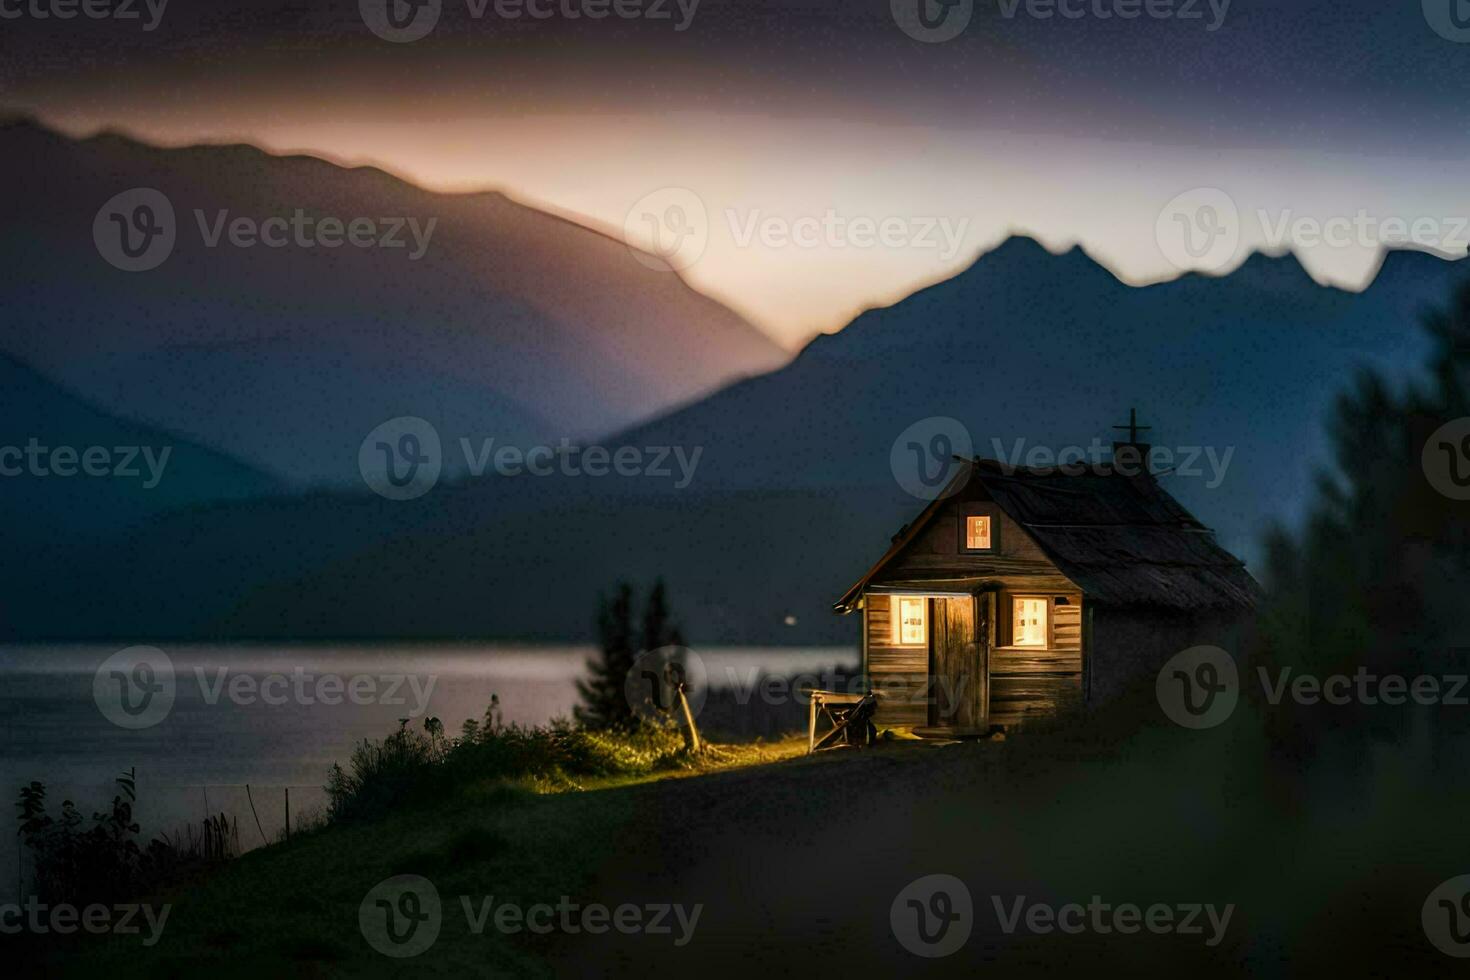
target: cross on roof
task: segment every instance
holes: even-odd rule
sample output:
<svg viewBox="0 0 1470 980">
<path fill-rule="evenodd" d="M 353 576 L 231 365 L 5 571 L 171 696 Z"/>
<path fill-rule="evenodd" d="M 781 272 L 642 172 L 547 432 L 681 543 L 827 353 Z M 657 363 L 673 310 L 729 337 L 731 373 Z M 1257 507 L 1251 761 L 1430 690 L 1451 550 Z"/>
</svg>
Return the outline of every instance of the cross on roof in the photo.
<svg viewBox="0 0 1470 980">
<path fill-rule="evenodd" d="M 1130 422 L 1126 425 L 1116 425 L 1112 427 L 1119 430 L 1127 430 L 1129 434 L 1128 444 L 1138 444 L 1138 432 L 1151 430 L 1152 426 L 1140 425 L 1137 423 L 1136 408 L 1130 408 Z"/>
</svg>

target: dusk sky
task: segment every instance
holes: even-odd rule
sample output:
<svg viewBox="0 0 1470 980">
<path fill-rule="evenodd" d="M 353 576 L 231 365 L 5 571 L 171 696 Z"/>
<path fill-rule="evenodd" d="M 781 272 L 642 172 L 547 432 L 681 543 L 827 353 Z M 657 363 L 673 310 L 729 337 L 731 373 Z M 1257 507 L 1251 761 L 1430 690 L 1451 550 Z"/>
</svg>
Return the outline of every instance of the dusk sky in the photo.
<svg viewBox="0 0 1470 980">
<path fill-rule="evenodd" d="M 570 18 L 564 12 L 600 11 L 599 0 L 545 0 L 552 17 L 506 16 L 523 8 L 445 0 L 428 35 L 406 44 L 377 37 L 367 26 L 375 0 L 285 0 L 130 4 L 139 19 L 39 18 L 53 0 L 0 0 L 0 103 L 81 135 L 106 126 L 166 144 L 229 140 L 377 165 L 435 190 L 494 189 L 620 234 L 643 201 L 697 200 L 707 243 L 683 272 L 690 282 L 751 318 L 789 347 L 956 270 L 1011 232 L 1031 233 L 1056 250 L 1077 243 L 1130 283 L 1175 276 L 1181 263 L 1224 271 L 1256 248 L 1297 243 L 1305 265 L 1320 280 L 1359 286 L 1374 273 L 1381 241 L 1405 234 L 1446 253 L 1465 253 L 1470 212 L 1470 5 L 1461 0 L 1250 0 L 976 2 L 969 23 L 950 40 L 922 42 L 903 30 L 914 0 L 719 0 L 624 3 L 640 17 Z M 1198 216 L 1219 197 L 1178 197 L 1199 188 L 1221 188 L 1239 213 L 1239 240 L 1192 258 L 1161 244 L 1179 206 Z M 1298 219 L 1338 220 L 1338 241 L 1312 244 L 1313 226 Z M 958 25 L 969 3 L 931 9 L 936 24 Z M 861 232 L 864 221 L 890 230 L 879 242 Z"/>
</svg>

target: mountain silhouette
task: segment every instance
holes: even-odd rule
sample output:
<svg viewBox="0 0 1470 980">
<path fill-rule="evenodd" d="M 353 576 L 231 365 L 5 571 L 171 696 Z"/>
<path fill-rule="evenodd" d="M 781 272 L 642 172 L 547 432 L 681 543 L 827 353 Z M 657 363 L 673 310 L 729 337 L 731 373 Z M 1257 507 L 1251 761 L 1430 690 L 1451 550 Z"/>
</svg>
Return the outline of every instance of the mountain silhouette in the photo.
<svg viewBox="0 0 1470 980">
<path fill-rule="evenodd" d="M 96 616 L 75 628 L 99 636 L 257 637 L 584 638 L 597 593 L 619 579 L 666 578 L 687 633 L 695 643 L 853 642 L 853 624 L 830 615 L 830 604 L 886 547 L 891 535 L 923 505 L 901 488 L 889 463 L 894 441 L 911 425 L 934 415 L 962 420 L 979 455 L 1009 455 L 1015 448 L 1107 445 L 1132 406 L 1138 408 L 1155 446 L 1211 448 L 1227 465 L 1219 472 L 1162 475 L 1159 479 L 1233 551 L 1253 562 L 1269 522 L 1293 518 L 1318 467 L 1328 460 L 1323 424 L 1331 400 L 1363 363 L 1402 379 L 1421 359 L 1418 313 L 1443 299 L 1467 267 L 1418 252 L 1391 252 L 1374 284 L 1360 294 L 1319 286 L 1292 257 L 1256 256 L 1225 277 L 1194 275 L 1142 288 L 1125 285 L 1077 248 L 1059 255 L 1018 237 L 980 258 L 967 270 L 813 341 L 790 363 L 600 441 L 607 446 L 678 447 L 701 456 L 687 487 L 656 477 L 492 476 L 446 480 L 420 499 L 397 503 L 357 490 L 177 510 L 105 541 L 112 562 L 88 571 Z M 30 636 L 50 622 L 39 613 L 11 630 Z"/>
<path fill-rule="evenodd" d="M 104 408 L 183 434 L 304 485 L 355 483 L 358 445 L 378 424 L 401 415 L 428 418 L 450 441 L 462 436 L 523 445 L 606 432 L 707 393 L 731 379 L 768 370 L 789 358 L 770 338 L 724 307 L 689 288 L 676 274 L 647 267 L 618 240 L 490 193 L 436 195 L 369 167 L 344 168 L 316 158 L 274 156 L 240 144 L 162 150 L 111 133 L 74 141 L 26 120 L 0 125 L 0 178 L 7 190 L 0 211 L 7 233 L 0 251 L 7 273 L 7 324 L 0 347 Z M 124 272 L 106 261 L 94 239 L 94 218 L 115 195 L 137 188 L 159 190 L 174 212 L 175 243 L 163 263 L 148 271 Z M 271 217 L 293 221 L 300 211 L 302 226 L 270 230 L 274 247 L 231 231 L 238 220 L 258 227 Z M 359 247 L 314 233 L 331 217 L 343 224 L 366 220 Z M 102 216 L 104 236 L 135 215 L 125 204 L 118 217 Z"/>
</svg>

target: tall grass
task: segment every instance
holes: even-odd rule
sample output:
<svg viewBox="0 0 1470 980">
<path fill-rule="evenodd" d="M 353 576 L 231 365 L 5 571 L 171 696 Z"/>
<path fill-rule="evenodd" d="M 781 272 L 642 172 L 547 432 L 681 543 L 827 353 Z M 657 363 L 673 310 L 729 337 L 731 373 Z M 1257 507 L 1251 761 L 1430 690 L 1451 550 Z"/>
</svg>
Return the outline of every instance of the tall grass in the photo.
<svg viewBox="0 0 1470 980">
<path fill-rule="evenodd" d="M 547 727 L 502 726 L 466 721 L 458 738 L 447 737 L 437 719 L 429 718 L 417 730 L 401 719 L 399 729 L 381 741 L 365 740 L 357 745 L 346 768 L 334 764 L 327 783 L 329 822 L 369 819 L 396 808 L 434 801 L 476 785 L 512 783 L 538 790 L 573 789 L 594 778 L 640 775 L 698 764 L 685 749 L 683 737 L 676 728 L 645 725 L 625 730 L 592 730 L 559 722 Z"/>
<path fill-rule="evenodd" d="M 129 899 L 200 866 L 226 860 L 239 854 L 238 822 L 233 823 L 222 813 L 203 821 L 196 836 L 193 826 L 171 840 L 167 835 L 139 844 L 140 827 L 133 817 L 136 800 L 135 770 L 129 769 L 116 778 L 117 792 L 106 811 L 94 812 L 89 822 L 71 799 L 63 800 L 56 816 L 50 816 L 45 783 L 33 781 L 21 789 L 17 803 L 20 819 L 19 835 L 31 858 L 32 892 L 42 903 L 84 905 L 98 902 L 109 903 Z"/>
</svg>

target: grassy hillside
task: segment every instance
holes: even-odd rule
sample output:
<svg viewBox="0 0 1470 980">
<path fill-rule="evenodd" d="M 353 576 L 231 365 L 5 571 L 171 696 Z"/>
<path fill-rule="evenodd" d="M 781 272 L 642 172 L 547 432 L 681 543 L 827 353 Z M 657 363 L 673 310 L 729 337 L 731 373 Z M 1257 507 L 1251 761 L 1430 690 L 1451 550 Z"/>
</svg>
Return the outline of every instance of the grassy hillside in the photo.
<svg viewBox="0 0 1470 980">
<path fill-rule="evenodd" d="M 1250 710 L 1206 733 L 1153 727 L 1110 736 L 1107 717 L 1062 724 L 1008 741 L 945 745 L 898 743 L 805 759 L 800 740 L 754 749 L 714 770 L 539 796 L 501 785 L 480 785 L 379 822 L 325 830 L 241 858 L 207 880 L 162 897 L 176 905 L 161 942 L 147 950 L 134 941 L 76 941 L 42 950 L 49 976 L 397 976 L 405 971 L 506 976 L 599 975 L 786 975 L 794 964 L 819 956 L 835 975 L 1031 975 L 1082 966 L 1140 976 L 1288 975 L 1352 963 L 1357 975 L 1434 973 L 1449 963 L 1423 937 L 1419 911 L 1432 888 L 1470 866 L 1460 826 L 1470 792 L 1444 777 L 1461 764 L 1463 742 L 1440 742 L 1432 760 L 1416 721 L 1406 714 L 1403 740 L 1324 752 L 1307 764 L 1275 758 Z M 459 898 L 479 903 L 678 904 L 701 911 L 689 942 L 676 946 L 675 935 L 625 934 L 472 932 Z M 1230 918 L 1220 936 L 1192 935 L 1003 932 L 992 902 L 1088 903 L 1095 896 L 1108 903 L 1231 906 Z M 906 884 L 935 872 L 959 877 L 974 898 L 974 932 L 961 950 L 945 960 L 921 960 L 904 951 L 890 931 L 890 906 Z M 413 960 L 391 960 L 370 948 L 358 926 L 358 908 L 376 884 L 402 873 L 429 878 L 443 902 L 442 930 L 432 947 Z"/>
</svg>

